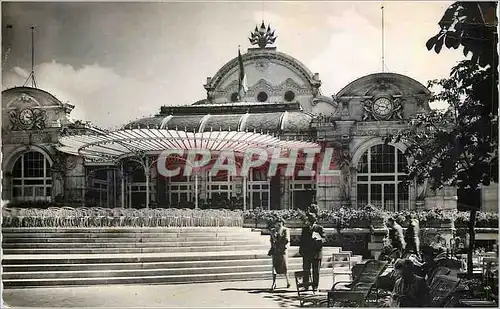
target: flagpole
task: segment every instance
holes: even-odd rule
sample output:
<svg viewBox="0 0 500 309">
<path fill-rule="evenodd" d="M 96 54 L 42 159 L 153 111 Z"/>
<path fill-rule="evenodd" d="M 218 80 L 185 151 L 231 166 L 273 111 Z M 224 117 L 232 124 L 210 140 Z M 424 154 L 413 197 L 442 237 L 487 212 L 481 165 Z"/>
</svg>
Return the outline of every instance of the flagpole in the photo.
<svg viewBox="0 0 500 309">
<path fill-rule="evenodd" d="M 244 67 L 243 60 L 240 49 L 240 45 L 238 45 L 238 64 L 239 68 L 238 89 L 238 94 L 239 100 L 237 101 L 241 102 L 243 98 L 246 94 L 247 90 L 246 80 L 246 76 L 244 71 Z"/>
<path fill-rule="evenodd" d="M 381 36 L 382 36 L 381 43 L 382 55 L 381 53 L 382 67 L 382 72 L 385 72 L 385 35 L 384 30 L 385 32 L 384 25 L 384 5 L 382 5 L 381 8 L 381 33 L 382 31 Z"/>
</svg>

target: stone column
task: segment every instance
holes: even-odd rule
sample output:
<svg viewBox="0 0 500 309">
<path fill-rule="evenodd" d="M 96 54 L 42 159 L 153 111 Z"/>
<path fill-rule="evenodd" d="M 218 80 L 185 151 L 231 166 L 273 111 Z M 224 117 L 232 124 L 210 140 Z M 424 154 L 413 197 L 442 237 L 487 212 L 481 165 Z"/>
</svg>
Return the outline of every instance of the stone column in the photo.
<svg viewBox="0 0 500 309">
<path fill-rule="evenodd" d="M 294 202 L 293 201 L 291 197 L 290 186 L 290 179 L 286 177 L 282 176 L 280 176 L 280 190 L 281 196 L 280 209 L 291 209 L 295 206 L 291 204 Z"/>
<path fill-rule="evenodd" d="M 210 185 L 209 176 L 209 171 L 201 171 L 198 177 L 198 183 L 199 201 L 206 200 L 208 197 L 207 186 Z M 193 179 L 193 187 L 194 185 L 194 177 Z M 194 186 L 193 188 L 193 193 L 194 191 Z M 193 200 L 194 202 L 194 197 Z"/>
</svg>

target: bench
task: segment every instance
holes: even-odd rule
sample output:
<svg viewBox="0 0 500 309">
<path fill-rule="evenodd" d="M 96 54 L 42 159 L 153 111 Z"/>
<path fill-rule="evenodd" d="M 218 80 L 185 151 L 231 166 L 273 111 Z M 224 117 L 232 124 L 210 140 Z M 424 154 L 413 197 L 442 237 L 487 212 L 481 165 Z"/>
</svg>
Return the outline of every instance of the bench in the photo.
<svg viewBox="0 0 500 309">
<path fill-rule="evenodd" d="M 364 306 L 375 284 L 380 276 L 388 265 L 388 261 L 368 260 L 362 267 L 353 281 L 340 281 L 335 283 L 330 291 L 328 291 L 328 307 L 334 306 L 336 301 L 343 301 L 354 302 L 359 306 Z M 338 286 L 345 283 L 349 283 L 341 287 Z"/>
</svg>

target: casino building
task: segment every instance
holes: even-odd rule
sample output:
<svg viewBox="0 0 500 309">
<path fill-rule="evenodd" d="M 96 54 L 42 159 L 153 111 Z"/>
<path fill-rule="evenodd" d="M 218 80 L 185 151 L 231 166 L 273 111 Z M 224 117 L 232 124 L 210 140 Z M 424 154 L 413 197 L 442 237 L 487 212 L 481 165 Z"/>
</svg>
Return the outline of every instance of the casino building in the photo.
<svg viewBox="0 0 500 309">
<path fill-rule="evenodd" d="M 406 159 L 403 144 L 383 144 L 384 137 L 405 128 L 407 119 L 417 113 L 429 111 L 429 89 L 410 77 L 394 73 L 376 73 L 358 78 L 333 95 L 322 89 L 320 75 L 312 72 L 300 61 L 272 46 L 276 39 L 270 28 L 263 25 L 252 34 L 252 46 L 241 57 L 248 87 L 244 95 L 240 95 L 240 62 L 238 56 L 225 64 L 205 82 L 206 98 L 185 106 L 161 106 L 157 115 L 134 121 L 113 132 L 93 127 L 87 123 L 70 121 L 69 116 L 74 106 L 62 102 L 49 93 L 38 88 L 16 87 L 2 91 L 2 199 L 13 201 L 44 201 L 64 203 L 71 206 L 134 207 L 209 207 L 282 209 L 303 208 L 315 201 L 320 208 L 363 207 L 369 203 L 390 210 L 425 208 L 456 208 L 456 190 L 450 187 L 434 193 L 425 186 L 404 186 Z M 325 178 L 270 176 L 262 169 L 253 169 L 247 177 L 233 177 L 225 172 L 214 175 L 203 172 L 187 177 L 164 178 L 159 175 L 155 165 L 159 152 L 165 148 L 173 149 L 208 148 L 215 156 L 223 149 L 244 149 L 250 147 L 272 147 L 281 144 L 285 149 L 315 147 L 330 147 L 335 149 L 334 160 L 339 175 Z M 482 189 L 483 209 L 497 211 L 497 184 Z M 185 164 L 180 158 L 172 161 L 173 166 Z"/>
</svg>

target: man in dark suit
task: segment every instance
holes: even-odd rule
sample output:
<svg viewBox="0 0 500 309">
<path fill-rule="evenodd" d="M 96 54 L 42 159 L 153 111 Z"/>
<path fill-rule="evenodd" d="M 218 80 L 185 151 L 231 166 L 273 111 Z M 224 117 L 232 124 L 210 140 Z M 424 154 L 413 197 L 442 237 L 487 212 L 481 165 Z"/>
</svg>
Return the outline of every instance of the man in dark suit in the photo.
<svg viewBox="0 0 500 309">
<path fill-rule="evenodd" d="M 313 291 L 317 290 L 319 283 L 319 273 L 321 265 L 322 255 L 322 248 L 326 238 L 324 230 L 322 226 L 317 224 L 317 218 L 315 214 L 309 213 L 301 234 L 299 252 L 303 259 L 303 270 L 310 274 L 312 267 L 312 277 L 313 281 L 312 285 Z M 310 275 L 309 275 L 304 278 L 304 283 L 309 283 L 309 279 Z"/>
</svg>

